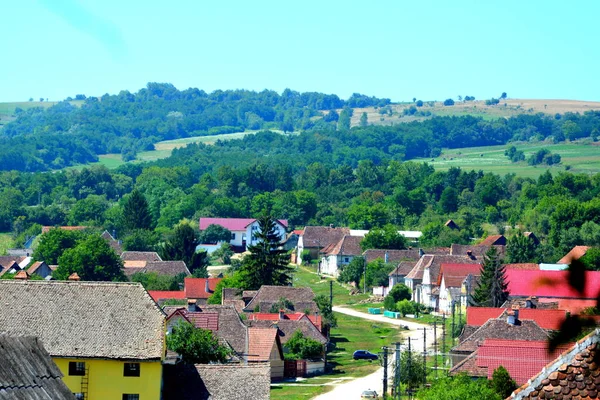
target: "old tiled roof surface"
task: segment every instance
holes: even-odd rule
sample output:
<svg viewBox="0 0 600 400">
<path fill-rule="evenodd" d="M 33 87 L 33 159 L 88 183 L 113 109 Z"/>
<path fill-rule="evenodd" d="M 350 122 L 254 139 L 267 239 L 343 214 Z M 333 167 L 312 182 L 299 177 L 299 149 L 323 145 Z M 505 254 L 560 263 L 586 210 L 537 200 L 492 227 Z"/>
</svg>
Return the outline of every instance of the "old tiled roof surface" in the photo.
<svg viewBox="0 0 600 400">
<path fill-rule="evenodd" d="M 247 350 L 247 327 L 242 321 L 238 313 L 233 306 L 225 305 L 200 305 L 200 312 L 213 313 L 218 313 L 218 325 L 217 336 L 223 339 L 239 354 L 246 354 Z"/>
<path fill-rule="evenodd" d="M 255 297 L 258 292 L 258 290 L 244 290 L 242 293 L 242 298 L 247 299 L 251 299 Z"/>
<path fill-rule="evenodd" d="M 547 331 L 541 328 L 535 321 L 529 320 L 521 320 L 519 325 L 512 325 L 506 322 L 505 318 L 499 319 L 490 319 L 471 335 L 458 345 L 453 348 L 453 351 L 462 352 L 472 352 L 487 339 L 529 340 L 547 340 L 549 336 Z"/>
<path fill-rule="evenodd" d="M 137 272 L 148 273 L 154 272 L 159 275 L 174 276 L 181 274 L 185 274 L 187 276 L 191 275 L 184 261 L 153 261 L 151 262 L 146 262 L 145 266 L 140 268 L 136 267 L 128 267 L 124 268 L 124 273 L 128 276 L 132 275 Z"/>
<path fill-rule="evenodd" d="M 185 292 L 183 291 L 148 291 L 148 292 L 154 301 L 157 302 L 160 300 L 171 299 L 185 299 Z"/>
<path fill-rule="evenodd" d="M 75 400 L 74 396 L 61 379 L 63 375 L 41 343 L 36 337 L 28 336 L 11 336 L 0 333 L 0 400 Z"/>
<path fill-rule="evenodd" d="M 481 272 L 481 265 L 469 263 L 470 264 L 442 263 L 438 281 L 438 285 L 442 284 L 441 283 L 442 275 L 445 282 L 446 287 L 460 287 L 465 278 L 470 274 L 474 276 L 479 276 Z"/>
<path fill-rule="evenodd" d="M 184 289 L 186 298 L 193 299 L 207 299 L 213 294 L 215 289 L 217 285 L 223 278 L 184 278 Z M 206 282 L 208 279 L 208 285 L 209 292 L 206 291 Z"/>
<path fill-rule="evenodd" d="M 424 255 L 415 266 L 411 272 L 407 276 L 407 278 L 418 279 L 422 279 L 424 270 L 428 267 L 431 281 L 434 285 L 438 282 L 441 268 L 441 264 L 476 264 L 481 261 L 474 260 L 467 256 L 457 255 Z"/>
<path fill-rule="evenodd" d="M 183 317 L 197 328 L 206 329 L 217 332 L 219 328 L 219 313 L 215 312 L 190 312 L 184 307 L 180 307 L 173 311 L 168 313 L 167 321 L 175 316 L 179 315 Z"/>
<path fill-rule="evenodd" d="M 417 262 L 412 269 L 406 276 L 407 279 L 422 280 L 423 276 L 423 271 L 425 267 L 430 265 L 433 261 L 433 255 L 423 255 Z"/>
<path fill-rule="evenodd" d="M 543 309 L 521 308 L 519 311 L 519 319 L 526 320 L 534 320 L 541 328 L 549 330 L 558 330 L 561 324 L 564 320 L 566 316 L 566 311 L 561 309 Z M 507 309 L 503 308 L 479 307 L 468 307 L 466 312 L 467 316 L 466 321 L 467 325 L 480 326 L 484 324 L 490 319 L 494 319 L 506 314 Z"/>
<path fill-rule="evenodd" d="M 295 310 L 298 311 L 303 312 L 305 308 L 300 308 L 300 303 L 305 304 L 314 303 L 314 292 L 309 288 L 301 288 L 285 286 L 275 286 L 263 285 L 260 288 L 252 299 L 247 305 L 245 309 L 249 311 L 254 311 L 255 306 L 259 304 L 261 311 L 266 312 L 263 308 L 263 304 L 278 302 L 282 297 L 292 302 L 296 306 Z"/>
<path fill-rule="evenodd" d="M 315 325 L 306 316 L 298 320 L 286 320 L 270 321 L 258 320 L 245 322 L 252 327 L 277 327 L 279 330 L 279 334 L 281 342 L 284 346 L 294 333 L 298 330 L 302 332 L 304 336 L 318 341 L 324 345 L 327 341 L 327 340 Z"/>
<path fill-rule="evenodd" d="M 350 235 L 350 228 L 334 228 L 322 226 L 308 226 L 304 228 L 303 241 L 304 248 L 323 248 L 332 243 L 336 243 L 346 235 Z"/>
<path fill-rule="evenodd" d="M 305 316 L 311 320 L 315 326 L 321 330 L 322 322 L 322 317 L 319 315 L 307 315 L 301 312 L 297 312 L 293 313 L 284 313 L 284 319 L 294 320 L 298 320 Z M 279 313 L 252 313 L 247 317 L 251 320 L 258 320 L 275 321 L 280 319 Z"/>
<path fill-rule="evenodd" d="M 559 307 L 559 300 L 541 299 L 544 301 L 540 301 L 540 299 L 535 299 L 536 309 L 562 309 L 566 311 L 571 311 L 567 308 L 563 307 Z M 512 308 L 513 306 L 517 306 L 520 308 L 527 308 L 527 300 L 531 298 L 528 296 L 524 296 L 522 297 L 515 297 L 511 298 L 505 302 L 502 306 L 502 308 Z"/>
<path fill-rule="evenodd" d="M 467 256 L 469 250 L 474 258 L 479 258 L 481 262 L 485 254 L 490 248 L 492 246 L 482 245 L 470 245 L 452 244 L 450 252 L 451 255 L 460 255 Z M 498 255 L 502 258 L 504 255 L 506 246 L 497 245 L 499 246 L 495 246 L 498 252 Z"/>
<path fill-rule="evenodd" d="M 337 255 L 342 256 L 346 255 L 353 256 L 358 256 L 362 254 L 360 243 L 363 238 L 362 237 L 352 236 L 346 235 L 335 244 L 331 249 L 327 251 L 327 255 Z"/>
<path fill-rule="evenodd" d="M 416 261 L 420 258 L 418 249 L 403 250 L 375 249 L 368 249 L 363 254 L 367 262 L 371 262 L 377 259 L 385 260 L 387 255 L 388 262 L 393 263 L 398 263 L 404 260 L 412 260 Z"/>
<path fill-rule="evenodd" d="M 129 359 L 159 359 L 163 356 L 165 316 L 145 290 L 140 283 L 93 282 L 71 281 L 28 281 L 0 280 L 0 329 L 9 334 L 33 335 L 39 337 L 47 350 L 52 356 L 78 358 L 83 357 Z M 44 305 L 24 313 L 23 304 L 30 304 L 33 298 L 37 304 Z"/>
<path fill-rule="evenodd" d="M 506 280 L 508 283 L 508 290 L 511 296 L 532 296 L 554 298 L 595 299 L 600 292 L 600 271 L 585 271 L 585 285 L 583 293 L 578 292 L 567 283 L 568 279 L 569 271 L 539 271 L 517 270 L 506 270 Z"/>
<path fill-rule="evenodd" d="M 224 301 L 227 300 L 241 300 L 242 298 L 242 294 L 239 288 L 223 288 L 222 291 L 222 297 Z"/>
<path fill-rule="evenodd" d="M 0 266 L 2 266 L 6 268 L 12 267 L 14 263 L 18 265 L 23 259 L 24 261 L 24 257 L 16 256 L 0 256 Z"/>
<path fill-rule="evenodd" d="M 250 327 L 248 330 L 249 343 L 248 356 L 248 361 L 268 361 L 273 347 L 277 342 L 277 329 L 271 328 Z"/>
<path fill-rule="evenodd" d="M 124 251 L 121 255 L 121 259 L 124 261 L 162 261 L 161 257 L 155 252 L 148 252 L 128 251 Z"/>
<path fill-rule="evenodd" d="M 465 324 L 467 325 L 464 325 L 460 335 L 459 335 L 458 339 L 458 343 L 462 343 L 462 342 L 480 328 L 480 326 L 469 325 Z"/>
<path fill-rule="evenodd" d="M 409 274 L 412 270 L 416 264 L 418 260 L 413 260 L 409 261 L 401 261 L 396 268 L 389 273 L 389 276 L 393 276 L 398 275 L 405 276 Z"/>
<path fill-rule="evenodd" d="M 545 399 L 578 399 L 585 400 L 598 399 L 600 392 L 600 354 L 599 337 L 600 331 L 596 329 L 548 364 L 536 375 L 532 377 L 523 385 L 512 393 L 507 399 L 528 399 L 532 400 Z"/>
<path fill-rule="evenodd" d="M 588 246 L 575 246 L 564 256 L 559 260 L 558 259 L 557 264 L 569 264 L 573 261 L 577 260 L 584 256 L 589 248 Z"/>
<path fill-rule="evenodd" d="M 122 263 L 124 264 L 124 268 L 136 268 L 140 269 L 146 266 L 147 262 L 148 261 L 142 260 L 126 260 Z"/>
<path fill-rule="evenodd" d="M 487 377 L 488 372 L 486 367 L 482 367 L 477 365 L 477 351 L 475 351 L 459 362 L 452 367 L 449 371 L 449 375 L 454 375 L 462 373 L 466 373 L 469 377 L 477 377 L 482 378 Z"/>
<path fill-rule="evenodd" d="M 184 364 L 170 365 L 165 365 L 163 369 L 163 381 L 162 400 L 268 400 L 270 396 L 270 363 L 253 363 L 248 365 L 238 364 L 206 364 L 188 365 Z"/>
<path fill-rule="evenodd" d="M 43 263 L 43 261 L 36 261 L 38 262 L 34 262 L 27 270 L 28 273 L 31 274 L 35 273 L 37 270 L 37 269 L 41 267 Z"/>
<path fill-rule="evenodd" d="M 540 268 L 539 264 L 533 263 L 510 263 L 508 264 L 504 264 L 504 265 L 506 269 L 521 270 L 539 270 Z"/>
<path fill-rule="evenodd" d="M 483 246 L 500 245 L 505 245 L 506 243 L 506 238 L 502 235 L 490 235 L 481 242 L 478 244 Z"/>
</svg>

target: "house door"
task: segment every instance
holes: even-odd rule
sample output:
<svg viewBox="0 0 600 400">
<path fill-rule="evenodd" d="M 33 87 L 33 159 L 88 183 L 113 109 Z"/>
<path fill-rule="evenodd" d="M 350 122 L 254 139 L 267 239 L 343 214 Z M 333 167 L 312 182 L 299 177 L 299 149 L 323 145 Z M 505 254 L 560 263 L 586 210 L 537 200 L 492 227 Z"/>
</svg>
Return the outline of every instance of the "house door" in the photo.
<svg viewBox="0 0 600 400">
<path fill-rule="evenodd" d="M 291 360 L 291 361 L 286 360 L 285 362 L 284 360 L 284 377 L 289 378 L 293 378 L 297 377 L 297 364 L 295 360 Z"/>
</svg>

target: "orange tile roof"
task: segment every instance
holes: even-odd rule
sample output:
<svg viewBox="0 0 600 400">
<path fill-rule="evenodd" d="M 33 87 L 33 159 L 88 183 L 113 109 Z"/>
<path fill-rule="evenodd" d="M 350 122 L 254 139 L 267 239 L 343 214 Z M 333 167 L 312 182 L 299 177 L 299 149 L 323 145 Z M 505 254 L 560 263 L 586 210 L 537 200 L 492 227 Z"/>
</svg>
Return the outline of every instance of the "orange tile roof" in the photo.
<svg viewBox="0 0 600 400">
<path fill-rule="evenodd" d="M 143 268 L 146 266 L 147 262 L 148 261 L 136 260 L 128 260 L 124 261 L 124 268 Z"/>
<path fill-rule="evenodd" d="M 249 341 L 248 348 L 248 361 L 269 361 L 273 347 L 276 343 L 277 337 L 277 329 L 271 328 L 264 328 L 250 327 L 248 330 Z"/>
<path fill-rule="evenodd" d="M 538 270 L 540 269 L 539 264 L 533 263 L 510 263 L 508 264 L 504 264 L 504 265 L 507 269 L 522 270 Z"/>
<path fill-rule="evenodd" d="M 569 264 L 573 261 L 577 260 L 584 256 L 589 248 L 588 246 L 575 246 L 563 257 L 559 260 L 558 259 L 557 264 Z"/>
<path fill-rule="evenodd" d="M 217 284 L 221 281 L 222 278 L 184 278 L 184 287 L 186 298 L 195 299 L 207 299 L 213 294 Z M 209 292 L 206 291 L 206 281 L 208 280 Z"/>
<path fill-rule="evenodd" d="M 148 291 L 149 295 L 150 295 L 156 303 L 160 300 L 169 299 L 185 299 L 185 292 L 183 291 Z"/>
</svg>

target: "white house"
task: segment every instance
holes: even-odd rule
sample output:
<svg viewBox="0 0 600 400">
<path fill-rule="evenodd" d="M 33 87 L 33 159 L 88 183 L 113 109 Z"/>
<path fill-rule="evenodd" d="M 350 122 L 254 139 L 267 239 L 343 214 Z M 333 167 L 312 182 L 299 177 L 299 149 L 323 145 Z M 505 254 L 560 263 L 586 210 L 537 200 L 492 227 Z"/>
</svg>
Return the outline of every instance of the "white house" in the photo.
<svg viewBox="0 0 600 400">
<path fill-rule="evenodd" d="M 323 249 L 324 254 L 321 260 L 321 272 L 328 275 L 337 276 L 343 267 L 351 262 L 353 258 L 362 254 L 360 242 L 363 238 L 361 237 L 346 235 L 336 243 L 329 246 Z"/>
<path fill-rule="evenodd" d="M 257 244 L 255 234 L 260 231 L 259 224 L 256 219 L 240 218 L 199 218 L 199 228 L 201 232 L 211 225 L 219 225 L 229 230 L 232 234 L 230 242 L 233 248 L 239 251 L 246 251 L 248 246 Z M 286 236 L 286 229 L 288 225 L 287 220 L 276 220 L 276 227 L 280 240 L 284 240 Z"/>
</svg>

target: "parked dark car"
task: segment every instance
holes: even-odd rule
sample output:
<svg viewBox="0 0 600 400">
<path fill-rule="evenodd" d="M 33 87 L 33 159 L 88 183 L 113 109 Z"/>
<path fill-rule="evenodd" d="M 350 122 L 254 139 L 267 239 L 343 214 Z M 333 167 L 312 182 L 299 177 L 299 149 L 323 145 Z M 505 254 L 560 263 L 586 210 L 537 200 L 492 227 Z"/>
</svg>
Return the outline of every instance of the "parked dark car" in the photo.
<svg viewBox="0 0 600 400">
<path fill-rule="evenodd" d="M 353 353 L 353 359 L 356 360 L 364 359 L 371 360 L 376 360 L 378 359 L 378 355 L 377 355 L 365 350 L 358 350 Z"/>
<path fill-rule="evenodd" d="M 372 398 L 376 399 L 378 396 L 376 391 L 372 390 L 365 390 L 367 391 L 363 391 L 361 395 L 361 398 Z"/>
</svg>

